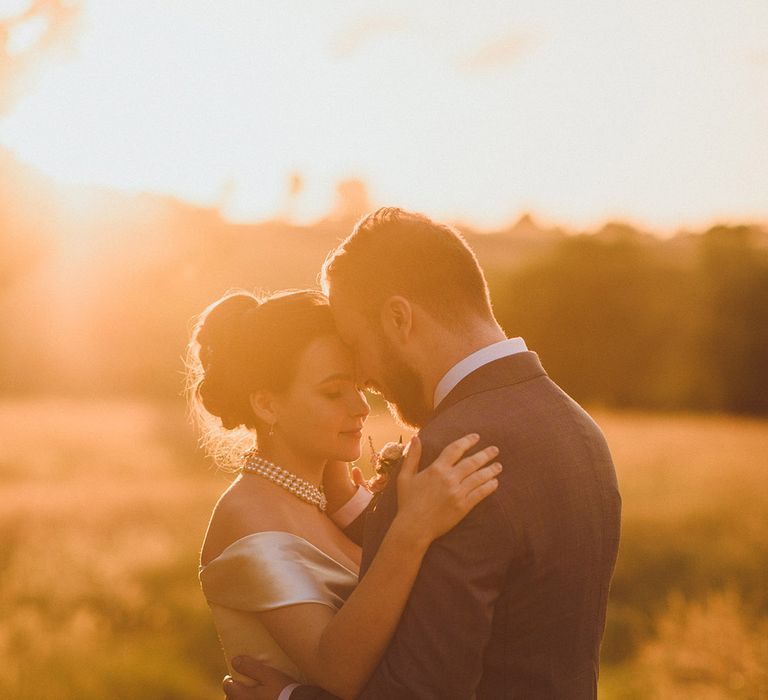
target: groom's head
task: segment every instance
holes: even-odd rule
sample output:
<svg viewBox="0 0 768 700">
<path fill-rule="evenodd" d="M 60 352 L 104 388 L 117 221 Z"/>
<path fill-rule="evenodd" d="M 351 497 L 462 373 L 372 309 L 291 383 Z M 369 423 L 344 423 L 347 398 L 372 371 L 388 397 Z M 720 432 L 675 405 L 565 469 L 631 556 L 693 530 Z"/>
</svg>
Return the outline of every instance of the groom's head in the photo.
<svg viewBox="0 0 768 700">
<path fill-rule="evenodd" d="M 330 299 L 340 333 L 355 352 L 362 380 L 393 404 L 402 420 L 410 425 L 421 425 L 433 409 L 426 385 L 432 376 L 430 363 L 439 359 L 434 356 L 473 333 L 479 324 L 494 324 L 487 285 L 475 255 L 458 232 L 425 216 L 394 208 L 382 208 L 361 218 L 351 234 L 327 258 L 322 271 L 322 284 Z"/>
</svg>

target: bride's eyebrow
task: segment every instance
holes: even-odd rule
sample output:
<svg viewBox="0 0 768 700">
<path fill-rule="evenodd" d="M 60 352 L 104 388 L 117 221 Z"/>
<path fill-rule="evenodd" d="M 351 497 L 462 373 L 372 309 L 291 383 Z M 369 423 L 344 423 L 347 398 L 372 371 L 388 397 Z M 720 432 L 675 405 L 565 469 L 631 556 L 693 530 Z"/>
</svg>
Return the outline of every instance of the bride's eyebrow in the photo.
<svg viewBox="0 0 768 700">
<path fill-rule="evenodd" d="M 352 375 L 345 373 L 337 373 L 330 375 L 318 382 L 318 385 L 329 383 L 335 381 L 353 381 Z"/>
</svg>

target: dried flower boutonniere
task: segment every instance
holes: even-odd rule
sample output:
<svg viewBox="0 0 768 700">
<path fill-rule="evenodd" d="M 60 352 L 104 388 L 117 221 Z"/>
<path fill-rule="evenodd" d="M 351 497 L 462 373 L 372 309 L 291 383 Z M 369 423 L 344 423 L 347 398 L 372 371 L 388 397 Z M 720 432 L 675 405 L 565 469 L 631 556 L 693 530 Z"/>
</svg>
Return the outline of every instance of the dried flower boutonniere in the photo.
<svg viewBox="0 0 768 700">
<path fill-rule="evenodd" d="M 388 442 L 378 451 L 375 450 L 371 437 L 369 435 L 369 443 L 372 453 L 371 460 L 371 464 L 376 474 L 367 482 L 369 490 L 374 493 L 382 491 L 386 485 L 393 469 L 401 464 L 405 447 L 402 442 L 402 435 L 399 442 Z"/>
</svg>

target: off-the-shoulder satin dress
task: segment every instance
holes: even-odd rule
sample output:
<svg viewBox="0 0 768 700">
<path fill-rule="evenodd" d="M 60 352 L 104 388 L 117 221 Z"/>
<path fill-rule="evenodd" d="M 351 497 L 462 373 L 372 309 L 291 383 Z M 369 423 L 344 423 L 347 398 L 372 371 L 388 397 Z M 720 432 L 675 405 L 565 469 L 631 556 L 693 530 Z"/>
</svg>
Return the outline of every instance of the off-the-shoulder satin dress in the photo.
<svg viewBox="0 0 768 700">
<path fill-rule="evenodd" d="M 300 671 L 279 646 L 259 619 L 259 612 L 302 603 L 318 603 L 338 610 L 357 584 L 358 575 L 303 538 L 286 532 L 266 531 L 248 535 L 234 542 L 208 564 L 200 567 L 199 576 L 203 591 L 212 613 L 230 674 L 239 677 L 231 668 L 231 658 L 240 655 L 248 655 L 284 672 L 300 681 L 306 680 Z"/>
</svg>

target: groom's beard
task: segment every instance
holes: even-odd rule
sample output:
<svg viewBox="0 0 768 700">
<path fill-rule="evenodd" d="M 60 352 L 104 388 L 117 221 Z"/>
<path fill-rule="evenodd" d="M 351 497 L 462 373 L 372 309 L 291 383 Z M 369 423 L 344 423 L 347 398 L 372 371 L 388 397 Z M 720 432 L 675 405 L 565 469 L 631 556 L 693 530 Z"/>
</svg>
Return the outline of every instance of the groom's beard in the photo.
<svg viewBox="0 0 768 700">
<path fill-rule="evenodd" d="M 434 407 L 425 401 L 424 388 L 422 379 L 411 367 L 398 356 L 396 350 L 386 339 L 382 337 L 381 357 L 383 369 L 383 374 L 382 378 L 390 411 L 397 421 L 408 427 L 417 428 L 422 427 L 431 414 Z"/>
</svg>

